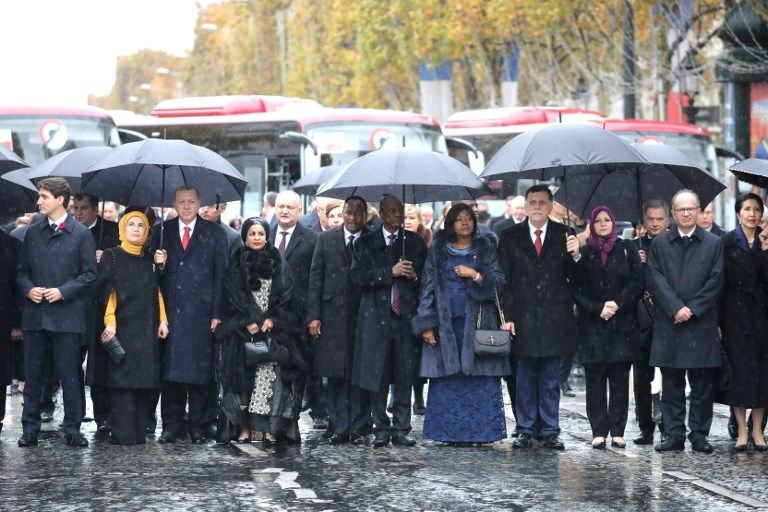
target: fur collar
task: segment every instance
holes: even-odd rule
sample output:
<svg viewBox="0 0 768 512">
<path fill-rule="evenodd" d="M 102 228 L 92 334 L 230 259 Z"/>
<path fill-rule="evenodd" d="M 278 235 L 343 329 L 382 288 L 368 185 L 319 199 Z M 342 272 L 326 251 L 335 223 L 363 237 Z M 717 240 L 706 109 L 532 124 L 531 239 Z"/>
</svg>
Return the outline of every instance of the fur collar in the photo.
<svg viewBox="0 0 768 512">
<path fill-rule="evenodd" d="M 478 259 L 486 260 L 490 258 L 492 252 L 496 250 L 495 244 L 488 236 L 476 233 L 472 240 L 473 247 L 475 248 Z M 441 259 L 448 257 L 448 250 L 446 246 L 447 238 L 443 230 L 439 230 L 434 236 L 432 244 Z"/>
<path fill-rule="evenodd" d="M 282 259 L 279 251 L 270 244 L 263 249 L 263 250 L 256 252 L 244 247 L 239 248 L 240 253 L 239 255 L 241 266 L 245 275 L 245 283 L 248 289 L 252 291 L 258 291 L 261 287 L 261 280 L 274 278 L 282 263 Z"/>
</svg>

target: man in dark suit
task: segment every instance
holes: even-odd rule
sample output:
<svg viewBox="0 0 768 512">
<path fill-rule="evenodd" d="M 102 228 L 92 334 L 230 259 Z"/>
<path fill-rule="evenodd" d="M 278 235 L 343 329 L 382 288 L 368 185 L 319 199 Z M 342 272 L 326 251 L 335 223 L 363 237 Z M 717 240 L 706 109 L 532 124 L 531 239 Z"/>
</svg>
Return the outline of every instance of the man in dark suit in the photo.
<svg viewBox="0 0 768 512">
<path fill-rule="evenodd" d="M 322 197 L 315 197 L 315 207 L 312 212 L 309 213 L 300 217 L 299 222 L 304 226 L 317 233 L 321 233 L 328 229 L 328 223 L 325 208 L 329 200 L 328 198 Z"/>
<path fill-rule="evenodd" d="M 369 231 L 365 226 L 367 207 L 365 200 L 359 197 L 351 197 L 346 200 L 342 211 L 343 225 L 320 233 L 312 262 L 309 282 L 307 315 L 310 335 L 314 338 L 315 350 L 314 372 L 316 376 L 327 378 L 326 394 L 331 431 L 330 444 L 336 444 L 360 441 L 369 425 L 370 409 L 366 406 L 367 394 L 351 384 L 352 359 L 359 302 L 359 291 L 352 283 L 349 274 L 354 242 Z"/>
<path fill-rule="evenodd" d="M 290 268 L 293 280 L 292 293 L 293 306 L 298 317 L 307 319 L 307 292 L 312 259 L 317 241 L 317 233 L 299 223 L 301 211 L 300 197 L 294 191 L 283 191 L 278 194 L 276 201 L 277 228 L 270 231 L 270 241 L 279 251 Z M 310 416 L 313 420 L 313 429 L 324 429 L 328 428 L 328 414 L 324 388 L 321 377 L 313 376 L 310 372 L 306 377 L 306 400 Z M 301 323 L 291 327 L 293 335 L 301 341 L 297 345 L 302 348 L 308 361 L 312 361 L 313 352 L 306 324 Z"/>
<path fill-rule="evenodd" d="M 352 367 L 352 384 L 371 392 L 371 407 L 375 434 L 374 447 L 384 447 L 390 442 L 400 446 L 413 446 L 416 442 L 407 435 L 411 428 L 411 387 L 416 383 L 422 343 L 412 335 L 411 322 L 418 306 L 421 274 L 426 260 L 427 250 L 424 240 L 417 234 L 403 229 L 404 205 L 394 196 L 385 196 L 380 205 L 382 228 L 364 235 L 356 242 L 351 270 L 352 282 L 361 289 L 361 296 Z M 387 414 L 387 398 L 390 384 L 394 384 L 394 405 L 392 422 Z"/>
<path fill-rule="evenodd" d="M 64 431 L 67 444 L 80 447 L 88 446 L 88 441 L 79 431 L 82 417 L 79 370 L 80 360 L 80 338 L 88 329 L 86 314 L 89 292 L 96 279 L 95 243 L 89 231 L 66 212 L 70 197 L 70 190 L 66 181 L 60 178 L 49 178 L 38 182 L 39 198 L 37 202 L 40 212 L 46 216 L 30 226 L 25 236 L 18 264 L 18 285 L 24 298 L 22 328 L 24 335 L 24 363 L 26 379 L 22 420 L 23 434 L 17 443 L 23 447 L 37 445 L 41 422 L 41 403 L 46 362 L 52 350 L 56 374 L 61 382 L 64 396 Z"/>
<path fill-rule="evenodd" d="M 653 337 L 653 324 L 656 311 L 648 275 L 648 256 L 653 240 L 667 231 L 669 224 L 669 206 L 663 200 L 650 200 L 643 205 L 643 224 L 646 231 L 646 235 L 633 241 L 639 253 L 643 271 L 644 296 L 638 306 L 638 331 L 636 335 L 640 349 L 640 355 L 639 360 L 635 361 L 632 368 L 635 403 L 635 414 L 640 430 L 640 436 L 633 440 L 636 445 L 653 445 L 654 433 L 656 426 L 653 415 L 654 403 L 658 404 L 658 394 L 654 397 L 651 391 L 651 384 L 654 378 L 655 370 L 649 363 L 650 354 Z M 662 436 L 664 435 L 661 422 L 659 424 Z"/>
<path fill-rule="evenodd" d="M 163 222 L 165 243 L 160 248 L 160 230 L 154 230 L 152 244 L 155 249 L 155 263 L 162 266 L 161 286 L 166 306 L 170 332 L 164 347 L 161 411 L 164 430 L 157 442 L 172 443 L 183 433 L 185 408 L 188 402 L 188 430 L 193 444 L 206 444 L 205 427 L 207 408 L 214 379 L 214 343 L 213 332 L 221 320 L 221 300 L 223 281 L 228 261 L 227 237 L 222 229 L 198 216 L 200 202 L 196 188 L 185 186 L 175 190 L 174 207 L 179 217 Z"/>
<path fill-rule="evenodd" d="M 72 196 L 73 216 L 78 222 L 88 228 L 94 240 L 96 247 L 95 257 L 98 264 L 104 249 L 115 247 L 120 244 L 118 226 L 116 222 L 106 221 L 98 215 L 98 199 L 91 195 L 77 193 Z M 80 371 L 81 385 L 82 411 L 85 418 L 85 375 L 82 369 L 82 364 L 85 360 L 90 342 L 95 333 L 95 329 L 98 290 L 94 287 L 91 291 L 87 307 L 87 315 L 88 329 L 81 338 L 81 367 Z M 110 406 L 110 396 L 108 388 L 94 384 L 90 386 L 90 392 L 94 416 L 98 432 L 106 432 L 110 429 L 108 425 Z"/>
<path fill-rule="evenodd" d="M 714 222 L 714 217 L 713 204 L 709 203 L 697 216 L 696 223 L 698 227 L 715 235 L 721 238 L 727 234 L 727 232 Z"/>
<path fill-rule="evenodd" d="M 221 217 L 227 208 L 227 203 L 219 203 L 221 204 L 202 207 L 199 212 L 200 217 L 215 224 L 224 230 L 227 236 L 228 248 L 228 252 L 230 256 L 233 254 L 236 249 L 243 246 L 241 234 L 237 231 L 221 221 Z"/>
<path fill-rule="evenodd" d="M 517 448 L 530 448 L 534 436 L 543 438 L 546 447 L 561 450 L 565 448 L 559 437 L 559 401 L 560 397 L 559 376 L 562 355 L 573 351 L 576 334 L 576 324 L 573 307 L 573 278 L 579 256 L 579 243 L 575 236 L 568 234 L 566 226 L 548 220 L 553 207 L 552 193 L 545 185 L 534 185 L 525 193 L 527 221 L 502 230 L 499 245 L 500 263 L 506 277 L 507 287 L 503 296 L 506 317 L 514 324 L 516 338 L 512 345 L 512 354 L 515 359 L 516 386 L 515 409 L 517 415 L 519 436 L 512 445 Z"/>
<path fill-rule="evenodd" d="M 524 196 L 511 196 L 507 198 L 505 206 L 505 214 L 499 217 L 492 219 L 491 226 L 494 233 L 498 236 L 502 230 L 509 226 L 523 222 L 525 219 L 525 200 Z"/>
<path fill-rule="evenodd" d="M 697 195 L 689 190 L 682 190 L 675 195 L 672 202 L 673 214 L 677 227 L 657 237 L 652 243 L 648 267 L 656 306 L 656 316 L 649 364 L 662 369 L 662 418 L 667 439 L 654 448 L 658 451 L 683 450 L 685 441 L 686 375 L 691 386 L 688 425 L 690 432 L 688 437 L 694 451 L 712 453 L 712 448 L 707 439 L 712 420 L 714 371 L 721 363 L 717 306 L 719 295 L 724 283 L 723 241 L 695 225 L 700 206 Z"/>
</svg>

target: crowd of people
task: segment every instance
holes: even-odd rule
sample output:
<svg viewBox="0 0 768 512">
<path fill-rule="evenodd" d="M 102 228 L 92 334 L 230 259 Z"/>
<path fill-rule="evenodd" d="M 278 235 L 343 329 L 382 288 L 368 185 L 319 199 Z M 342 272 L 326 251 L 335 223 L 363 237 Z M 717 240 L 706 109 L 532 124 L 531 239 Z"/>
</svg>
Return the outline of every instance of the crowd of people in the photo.
<svg viewBox="0 0 768 512">
<path fill-rule="evenodd" d="M 620 238 L 617 220 L 608 206 L 595 207 L 578 236 L 568 225 L 569 211 L 559 212 L 549 187 L 534 184 L 524 195 L 508 199 L 504 216 L 493 218 L 470 201 L 447 205 L 437 218 L 429 205 L 404 205 L 395 196 L 383 196 L 377 210 L 357 195 L 341 201 L 318 198 L 316 210 L 302 216 L 301 197 L 291 191 L 267 194 L 262 214 L 229 227 L 220 220 L 224 207 L 202 204 L 194 187 L 175 190 L 173 219 L 158 219 L 152 207 L 128 206 L 113 221 L 98 215 L 97 198 L 71 192 L 63 178 L 39 181 L 39 214 L 0 238 L 0 386 L 23 380 L 22 447 L 35 446 L 55 388 L 63 390 L 63 430 L 67 445 L 89 446 L 79 427 L 85 418 L 85 386 L 89 384 L 97 430 L 119 445 L 143 444 L 156 428 L 155 410 L 160 402 L 162 430 L 156 442 L 171 443 L 188 437 L 193 444 L 262 442 L 265 446 L 301 442 L 298 419 L 305 409 L 330 444 L 361 443 L 373 435 L 372 446 L 413 446 L 411 414 L 424 414 L 423 438 L 453 445 L 477 445 L 507 438 L 502 382 L 506 381 L 515 420 L 513 447 L 562 449 L 558 402 L 575 352 L 585 371 L 587 412 L 595 448 L 624 447 L 632 369 L 640 445 L 653 443 L 657 422 L 662 435 L 656 451 L 683 450 L 687 436 L 694 451 L 712 452 L 708 439 L 715 401 L 732 406 L 736 450 L 766 450 L 764 409 L 768 402 L 768 348 L 761 337 L 768 322 L 768 232 L 760 228 L 765 205 L 759 195 L 747 194 L 736 200 L 737 228 L 719 235 L 695 193 L 682 189 L 668 205 L 659 199 L 644 204 L 640 237 Z M 651 384 L 657 367 L 662 372 L 661 421 L 653 418 Z M 490 335 L 510 340 L 510 351 L 484 347 Z M 5 391 L 0 394 L 0 422 L 5 415 Z M 686 429 L 686 385 L 691 387 Z"/>
</svg>

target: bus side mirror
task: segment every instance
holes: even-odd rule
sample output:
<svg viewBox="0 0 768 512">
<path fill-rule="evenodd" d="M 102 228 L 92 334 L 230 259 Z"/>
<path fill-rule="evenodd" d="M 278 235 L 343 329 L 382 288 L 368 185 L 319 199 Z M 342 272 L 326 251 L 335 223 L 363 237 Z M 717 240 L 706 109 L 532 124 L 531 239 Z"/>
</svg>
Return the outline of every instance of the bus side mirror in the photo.
<svg viewBox="0 0 768 512">
<path fill-rule="evenodd" d="M 484 170 L 485 165 L 484 154 L 478 150 L 476 146 L 467 140 L 456 137 L 446 137 L 446 144 L 450 154 L 456 154 L 457 150 L 466 151 L 466 157 L 468 165 L 477 176 Z M 459 160 L 463 160 L 461 157 Z"/>
</svg>

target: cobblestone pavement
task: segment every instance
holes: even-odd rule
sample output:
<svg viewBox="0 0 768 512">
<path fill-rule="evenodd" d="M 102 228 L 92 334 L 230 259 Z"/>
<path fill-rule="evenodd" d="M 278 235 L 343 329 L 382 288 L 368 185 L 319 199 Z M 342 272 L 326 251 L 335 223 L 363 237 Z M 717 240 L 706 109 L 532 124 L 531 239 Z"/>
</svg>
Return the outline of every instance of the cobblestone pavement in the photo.
<svg viewBox="0 0 768 512">
<path fill-rule="evenodd" d="M 60 418 L 46 425 L 38 448 L 19 449 L 15 442 L 20 433 L 20 397 L 10 397 L 5 427 L 0 435 L 0 511 L 63 511 L 104 510 L 126 511 L 163 510 L 310 510 L 314 511 L 349 510 L 461 510 L 484 511 L 507 510 L 673 511 L 740 510 L 768 507 L 765 454 L 752 452 L 737 454 L 730 452 L 732 444 L 725 431 L 727 409 L 718 405 L 711 439 L 716 453 L 708 455 L 686 452 L 660 455 L 650 447 L 638 447 L 629 442 L 627 449 L 593 450 L 584 408 L 584 390 L 576 384 L 577 397 L 562 400 L 561 420 L 566 451 L 552 452 L 539 447 L 529 451 L 512 451 L 510 439 L 480 448 L 460 448 L 437 445 L 421 439 L 421 418 L 414 417 L 414 435 L 420 440 L 416 448 L 353 446 L 330 447 L 304 416 L 301 420 L 305 442 L 301 446 L 262 450 L 259 443 L 248 446 L 194 446 L 188 443 L 157 445 L 150 436 L 147 446 L 118 448 L 96 434 L 93 421 L 82 426 L 92 445 L 86 449 L 68 448 L 54 429 Z M 627 440 L 637 433 L 631 411 Z M 515 426 L 509 418 L 508 431 Z"/>
</svg>

